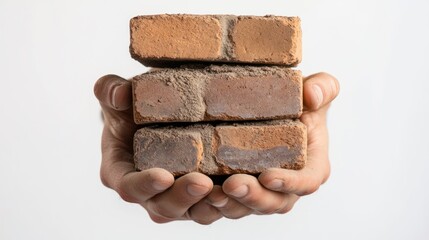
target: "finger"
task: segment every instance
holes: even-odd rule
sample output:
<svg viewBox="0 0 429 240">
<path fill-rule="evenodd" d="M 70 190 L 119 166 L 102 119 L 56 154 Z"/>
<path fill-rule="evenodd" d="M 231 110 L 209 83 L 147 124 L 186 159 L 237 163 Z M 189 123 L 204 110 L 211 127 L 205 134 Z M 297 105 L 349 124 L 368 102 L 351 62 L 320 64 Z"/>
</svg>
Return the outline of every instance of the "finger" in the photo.
<svg viewBox="0 0 429 240">
<path fill-rule="evenodd" d="M 156 223 L 166 223 L 177 220 L 179 219 L 172 219 L 163 217 L 155 214 L 151 212 L 148 212 L 149 215 L 152 221 Z"/>
<path fill-rule="evenodd" d="M 214 207 L 208 204 L 206 201 L 202 200 L 197 203 L 190 208 L 188 212 L 189 214 L 189 218 L 194 221 L 201 224 L 206 225 L 210 224 L 223 217 L 222 216 L 222 215 L 219 210 L 218 210 Z"/>
<path fill-rule="evenodd" d="M 218 208 L 223 207 L 228 203 L 229 199 L 229 197 L 222 191 L 222 187 L 218 185 L 215 185 L 209 195 L 207 195 L 206 200 L 209 204 L 213 206 Z"/>
<path fill-rule="evenodd" d="M 162 192 L 163 192 L 174 184 L 174 176 L 167 171 L 163 169 L 158 168 L 154 168 L 140 172 L 131 172 L 123 176 L 116 190 L 120 195 L 122 199 L 128 202 L 137 203 L 142 204 L 149 199 Z"/>
<path fill-rule="evenodd" d="M 124 120 L 124 118 L 109 118 L 105 123 L 103 131 L 101 144 L 102 154 L 100 173 L 101 180 L 104 185 L 117 191 L 117 192 L 121 191 L 120 185 L 126 175 L 135 172 L 135 169 L 133 157 L 133 135 L 136 129 L 136 125 L 128 120 Z"/>
<path fill-rule="evenodd" d="M 279 214 L 284 214 L 289 212 L 290 211 L 291 211 L 295 204 L 299 199 L 300 198 L 299 196 L 294 194 L 290 194 L 289 199 L 286 205 L 282 208 L 275 212 Z"/>
<path fill-rule="evenodd" d="M 177 179 L 172 187 L 163 193 L 156 196 L 148 200 L 147 204 L 145 205 L 147 210 L 150 211 L 156 215 L 166 218 L 173 219 L 182 218 L 191 206 L 203 199 L 209 193 L 213 187 L 213 184 L 209 177 L 199 173 L 190 173 Z"/>
<path fill-rule="evenodd" d="M 130 108 L 132 100 L 131 87 L 131 83 L 128 81 L 118 76 L 114 75 L 106 75 L 97 80 L 94 86 L 94 93 L 97 98 L 102 106 L 105 107 L 120 111 L 126 110 Z"/>
<path fill-rule="evenodd" d="M 94 94 L 98 99 L 103 110 L 103 119 L 105 123 L 102 140 L 102 145 L 112 142 L 114 140 L 125 141 L 128 148 L 131 146 L 132 141 L 132 137 L 137 128 L 133 120 L 132 108 L 130 108 L 132 100 L 132 91 L 130 82 L 116 75 L 107 75 L 98 79 L 94 87 Z M 116 146 L 108 146 L 111 147 L 118 147 Z"/>
<path fill-rule="evenodd" d="M 333 76 L 326 73 L 319 73 L 309 76 L 304 79 L 303 91 L 304 109 L 307 110 L 316 110 L 320 108 L 329 104 L 333 100 L 334 100 L 339 93 L 340 86 L 338 80 Z"/>
<path fill-rule="evenodd" d="M 313 193 L 327 180 L 330 174 L 330 166 L 328 152 L 328 133 L 326 125 L 326 111 L 306 112 L 299 118 L 307 127 L 307 137 L 308 141 L 307 150 L 307 162 L 303 169 L 299 170 L 275 169 L 269 169 L 261 173 L 258 178 L 261 184 L 265 187 L 271 190 L 287 193 L 293 193 L 301 196 Z M 325 106 L 322 108 L 326 108 L 329 106 Z"/>
<path fill-rule="evenodd" d="M 251 214 L 254 210 L 245 206 L 239 202 L 232 198 L 229 198 L 223 191 L 221 186 L 215 185 L 209 195 L 206 198 L 207 202 L 214 207 L 217 208 L 220 213 L 225 217 L 231 219 L 238 219 Z"/>
<path fill-rule="evenodd" d="M 223 185 L 223 191 L 232 198 L 233 198 L 245 206 L 252 209 L 257 212 L 263 214 L 271 214 L 276 212 L 284 208 L 288 204 L 289 198 L 289 194 L 282 193 L 269 190 L 265 188 L 259 183 L 258 179 L 253 176 L 244 174 L 236 174 L 227 179 Z"/>
<path fill-rule="evenodd" d="M 128 146 L 124 143 L 118 142 L 107 141 L 103 144 L 102 159 L 103 157 L 100 172 L 101 181 L 104 185 L 115 190 L 125 200 L 129 202 L 139 202 L 151 197 L 159 191 L 165 190 L 174 183 L 174 178 L 172 174 L 165 170 L 156 168 L 147 170 L 140 172 L 136 172 L 134 166 L 132 153 L 125 150 Z"/>
<path fill-rule="evenodd" d="M 301 196 L 310 194 L 318 190 L 321 184 L 325 182 L 329 176 L 330 170 L 329 160 L 319 159 L 314 159 L 320 157 L 317 155 L 309 155 L 306 166 L 300 170 L 293 170 L 276 168 L 272 168 L 262 172 L 258 178 L 260 183 L 265 187 L 271 190 L 286 193 L 292 193 Z M 320 158 L 325 158 L 326 156 L 321 155 Z"/>
</svg>

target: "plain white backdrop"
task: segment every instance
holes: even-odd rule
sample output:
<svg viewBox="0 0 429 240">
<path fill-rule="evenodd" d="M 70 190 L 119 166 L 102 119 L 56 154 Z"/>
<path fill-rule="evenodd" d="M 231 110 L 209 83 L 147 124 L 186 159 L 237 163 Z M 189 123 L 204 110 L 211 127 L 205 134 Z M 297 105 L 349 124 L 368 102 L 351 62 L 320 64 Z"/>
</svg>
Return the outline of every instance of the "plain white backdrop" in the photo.
<svg viewBox="0 0 429 240">
<path fill-rule="evenodd" d="M 166 239 L 429 239 L 429 158 L 428 154 L 429 118 L 429 5 L 427 1 L 408 0 L 398 1 L 386 0 L 266 1 L 104 1 L 34 1 L 0 0 L 0 239 Z M 148 70 L 131 58 L 128 51 L 129 39 L 128 21 L 133 15 L 174 13 L 301 16 L 303 32 L 303 62 L 299 67 L 305 74 L 326 71 L 338 77 L 342 91 L 330 109 L 329 120 L 332 173 L 329 181 L 314 194 L 300 199 L 291 213 L 285 215 L 253 216 L 238 220 L 221 219 L 208 227 L 189 222 L 178 222 L 162 225 L 153 224 L 141 207 L 122 201 L 116 193 L 104 187 L 99 180 L 101 122 L 99 105 L 93 94 L 93 84 L 102 75 L 113 73 L 128 78 Z"/>
</svg>

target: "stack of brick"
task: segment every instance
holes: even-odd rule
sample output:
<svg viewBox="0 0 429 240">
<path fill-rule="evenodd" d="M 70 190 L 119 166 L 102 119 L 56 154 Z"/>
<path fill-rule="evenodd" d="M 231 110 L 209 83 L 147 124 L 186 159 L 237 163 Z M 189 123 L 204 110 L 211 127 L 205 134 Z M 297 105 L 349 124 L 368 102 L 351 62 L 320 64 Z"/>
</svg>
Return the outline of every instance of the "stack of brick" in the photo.
<svg viewBox="0 0 429 240">
<path fill-rule="evenodd" d="M 130 50 L 132 57 L 147 66 L 157 67 L 132 79 L 134 120 L 143 127 L 134 135 L 134 157 L 136 168 L 140 170 L 159 167 L 169 170 L 173 175 L 178 176 L 195 171 L 210 175 L 227 175 L 237 173 L 257 174 L 267 168 L 275 168 L 301 169 L 306 162 L 307 140 L 306 126 L 298 120 L 303 109 L 301 72 L 290 68 L 296 66 L 301 60 L 301 34 L 300 21 L 298 17 L 207 15 L 155 15 L 134 17 L 130 22 L 131 34 Z"/>
</svg>

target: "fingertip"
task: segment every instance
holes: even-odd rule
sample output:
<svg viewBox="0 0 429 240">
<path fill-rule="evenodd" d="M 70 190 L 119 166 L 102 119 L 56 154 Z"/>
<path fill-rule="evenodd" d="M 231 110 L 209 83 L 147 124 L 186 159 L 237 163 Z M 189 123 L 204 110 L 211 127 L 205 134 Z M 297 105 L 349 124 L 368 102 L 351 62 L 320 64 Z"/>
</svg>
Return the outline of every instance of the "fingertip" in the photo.
<svg viewBox="0 0 429 240">
<path fill-rule="evenodd" d="M 206 198 L 207 203 L 217 208 L 221 208 L 225 206 L 228 203 L 229 199 L 227 195 L 222 191 L 222 187 L 217 185 L 215 185 L 210 193 Z"/>
<path fill-rule="evenodd" d="M 283 169 L 277 168 L 270 168 L 272 169 L 268 169 L 260 174 L 258 178 L 259 182 L 266 188 L 274 191 L 286 193 L 290 193 L 294 191 L 294 183 L 295 185 L 294 177 L 296 174 L 296 170 Z"/>
<path fill-rule="evenodd" d="M 209 186 L 211 190 L 212 189 L 214 185 L 212 180 L 206 175 L 201 173 L 195 172 L 191 172 L 181 177 L 185 177 L 190 183 L 195 183 L 200 185 Z"/>
<path fill-rule="evenodd" d="M 107 106 L 116 110 L 122 111 L 130 108 L 132 100 L 131 87 L 130 82 L 116 75 L 111 74 L 102 77 L 96 81 L 93 91 L 94 91 L 94 94 L 103 106 Z"/>
<path fill-rule="evenodd" d="M 316 110 L 324 106 L 329 104 L 330 102 L 334 100 L 339 93 L 339 83 L 337 79 L 328 73 L 322 72 L 315 74 L 311 75 L 305 78 L 304 85 L 303 98 L 305 108 L 309 110 Z"/>
<path fill-rule="evenodd" d="M 210 192 L 213 188 L 214 185 L 211 179 L 207 176 L 201 173 L 196 172 L 192 172 L 178 178 L 178 179 L 175 181 L 185 185 L 187 194 L 188 194 L 193 197 L 202 197 L 210 193 Z"/>
<path fill-rule="evenodd" d="M 243 181 L 239 180 L 242 178 L 241 174 L 234 174 L 226 179 L 222 185 L 222 190 L 224 193 L 228 193 L 238 186 L 239 183 Z"/>
<path fill-rule="evenodd" d="M 112 107 L 117 110 L 119 111 L 123 111 L 128 109 L 131 107 L 132 99 L 132 94 L 131 96 L 132 89 L 131 85 L 127 82 L 128 83 L 123 83 L 119 85 L 114 87 L 112 91 L 111 102 Z"/>
<path fill-rule="evenodd" d="M 116 75 L 112 74 L 108 74 L 99 78 L 95 83 L 93 88 L 94 94 L 100 101 L 102 100 L 101 98 L 102 94 L 105 90 L 106 87 L 108 87 L 108 85 L 112 85 L 112 83 L 119 84 L 123 81 L 127 81 L 126 80 Z"/>
<path fill-rule="evenodd" d="M 211 179 L 202 174 L 190 173 L 176 179 L 173 185 L 167 190 L 161 193 L 160 193 L 148 200 L 146 208 L 157 215 L 170 219 L 175 219 L 182 218 L 187 211 L 195 204 L 201 201 L 209 193 L 213 186 Z"/>
<path fill-rule="evenodd" d="M 153 168 L 151 169 L 145 170 L 148 175 L 148 179 L 150 179 L 150 183 L 153 188 L 157 191 L 164 191 L 170 187 L 174 184 L 174 177 L 171 173 L 164 169 L 160 168 Z"/>
<path fill-rule="evenodd" d="M 306 83 L 304 89 L 304 104 L 307 109 L 311 110 L 315 110 L 319 108 L 323 102 L 324 98 L 323 93 L 321 88 L 318 84 L 314 84 Z"/>
<path fill-rule="evenodd" d="M 154 196 L 166 190 L 172 186 L 174 182 L 173 176 L 168 172 L 163 172 L 166 170 L 160 169 L 149 169 L 139 172 L 131 171 L 123 176 L 119 182 L 118 186 L 115 189 L 119 194 L 124 201 L 135 203 L 141 203 Z"/>
<path fill-rule="evenodd" d="M 234 198 L 242 198 L 246 196 L 250 191 L 250 186 L 248 185 L 254 185 L 254 183 L 258 181 L 253 176 L 245 174 L 235 174 L 230 177 L 226 180 L 225 181 L 222 187 L 223 192 L 229 196 L 233 197 Z"/>
<path fill-rule="evenodd" d="M 211 187 L 210 186 L 197 184 L 193 183 L 195 184 L 188 184 L 186 189 L 189 195 L 193 196 L 194 197 L 198 197 L 203 196 L 207 194 L 211 191 Z"/>
</svg>

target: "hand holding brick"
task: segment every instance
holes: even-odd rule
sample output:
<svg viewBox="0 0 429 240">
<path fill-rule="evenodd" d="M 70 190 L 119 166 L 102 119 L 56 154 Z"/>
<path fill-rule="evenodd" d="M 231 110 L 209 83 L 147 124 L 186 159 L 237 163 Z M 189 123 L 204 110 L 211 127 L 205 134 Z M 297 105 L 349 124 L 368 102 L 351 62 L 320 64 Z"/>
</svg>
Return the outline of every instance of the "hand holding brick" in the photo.
<svg viewBox="0 0 429 240">
<path fill-rule="evenodd" d="M 132 81 L 134 119 L 137 124 L 172 123 L 168 128 L 145 127 L 136 133 L 134 145 L 136 167 L 141 170 L 156 167 L 161 167 L 167 169 L 177 176 L 196 171 L 211 175 L 224 175 L 238 173 L 257 174 L 267 168 L 276 167 L 299 169 L 304 165 L 306 156 L 306 127 L 298 121 L 285 120 L 260 123 L 245 121 L 264 120 L 295 119 L 301 117 L 303 106 L 302 76 L 300 71 L 287 68 L 296 65 L 301 61 L 301 31 L 299 18 L 270 16 L 265 17 L 220 15 L 157 15 L 135 17 L 130 21 L 131 35 L 130 53 L 133 57 L 146 65 L 163 67 L 135 77 Z M 241 121 L 233 125 L 224 124 L 197 124 L 186 127 L 181 127 L 173 123 L 182 122 L 192 123 L 202 122 Z M 220 63 L 251 63 L 253 66 L 211 65 L 215 62 Z M 184 62 L 196 62 L 200 65 L 182 65 L 177 68 L 164 68 L 170 65 L 177 65 Z M 254 66 L 262 63 L 267 66 Z"/>
</svg>

